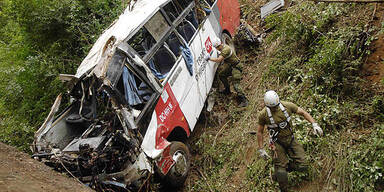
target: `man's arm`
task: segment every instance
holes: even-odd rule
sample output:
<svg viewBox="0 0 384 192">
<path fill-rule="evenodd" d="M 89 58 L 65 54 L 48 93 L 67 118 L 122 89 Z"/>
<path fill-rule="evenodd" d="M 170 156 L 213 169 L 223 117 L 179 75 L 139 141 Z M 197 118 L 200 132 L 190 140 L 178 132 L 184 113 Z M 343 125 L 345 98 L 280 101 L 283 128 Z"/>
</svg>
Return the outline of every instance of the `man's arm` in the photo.
<svg viewBox="0 0 384 192">
<path fill-rule="evenodd" d="M 311 123 L 315 123 L 315 121 L 311 115 L 303 109 L 299 107 L 298 108 L 298 109 L 296 113 L 303 116 L 307 121 Z"/>
<path fill-rule="evenodd" d="M 257 136 L 258 141 L 258 145 L 259 149 L 258 150 L 259 152 L 261 157 L 265 159 L 271 158 L 270 157 L 267 153 L 263 147 L 264 142 L 263 138 L 264 134 L 264 126 L 262 125 L 258 125 Z"/>
<path fill-rule="evenodd" d="M 257 136 L 258 144 L 258 148 L 261 149 L 263 148 L 264 142 L 264 126 L 262 125 L 258 125 Z"/>
<path fill-rule="evenodd" d="M 296 113 L 303 116 L 307 121 L 311 123 L 313 127 L 313 131 L 315 135 L 319 136 L 323 135 L 323 131 L 315 121 L 311 115 L 303 109 L 299 107 L 298 108 L 298 109 Z"/>
<path fill-rule="evenodd" d="M 214 62 L 219 63 L 223 61 L 224 59 L 225 58 L 221 55 L 220 54 L 218 58 L 209 58 L 209 60 Z"/>
</svg>

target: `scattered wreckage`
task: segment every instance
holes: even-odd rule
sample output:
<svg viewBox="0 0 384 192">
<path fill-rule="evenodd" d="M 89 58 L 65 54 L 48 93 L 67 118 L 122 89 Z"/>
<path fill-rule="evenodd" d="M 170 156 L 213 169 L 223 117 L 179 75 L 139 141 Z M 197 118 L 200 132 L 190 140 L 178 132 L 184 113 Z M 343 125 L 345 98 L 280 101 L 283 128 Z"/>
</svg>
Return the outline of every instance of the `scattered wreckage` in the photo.
<svg viewBox="0 0 384 192">
<path fill-rule="evenodd" d="M 211 38 L 228 37 L 233 34 L 240 23 L 240 10 L 238 0 L 200 1 L 199 5 L 192 0 L 140 0 L 132 2 L 122 15 L 101 35 L 79 67 L 75 75 L 63 75 L 59 77 L 69 85 L 68 93 L 59 95 L 54 103 L 48 116 L 43 124 L 35 134 L 35 139 L 32 145 L 33 157 L 61 171 L 65 171 L 82 182 L 99 191 L 140 191 L 149 183 L 150 177 L 156 172 L 170 186 L 182 186 L 187 176 L 190 166 L 190 154 L 185 142 L 194 128 L 211 88 L 217 65 L 203 59 L 205 52 L 217 57 L 217 51 L 212 47 Z"/>
</svg>

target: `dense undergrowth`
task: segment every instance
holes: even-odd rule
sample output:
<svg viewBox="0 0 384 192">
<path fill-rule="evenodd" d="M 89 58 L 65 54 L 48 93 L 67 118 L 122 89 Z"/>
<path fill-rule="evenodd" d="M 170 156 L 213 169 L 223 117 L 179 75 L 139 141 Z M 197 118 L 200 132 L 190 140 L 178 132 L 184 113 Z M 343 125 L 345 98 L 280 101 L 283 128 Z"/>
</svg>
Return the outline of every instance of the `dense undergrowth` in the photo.
<svg viewBox="0 0 384 192">
<path fill-rule="evenodd" d="M 33 139 L 33 134 L 46 116 L 58 92 L 63 90 L 62 85 L 57 78 L 60 73 L 74 74 L 77 67 L 99 35 L 122 11 L 122 2 L 115 0 L 100 0 L 94 1 L 84 0 L 63 0 L 59 1 L 37 0 L 28 1 L 16 0 L 0 0 L 0 56 L 0 141 L 15 146 L 25 151 L 29 151 L 29 145 Z"/>
<path fill-rule="evenodd" d="M 187 181 L 185 191 L 276 191 L 277 185 L 269 179 L 272 168 L 271 160 L 265 161 L 258 157 L 255 131 L 257 123 L 257 112 L 262 109 L 262 96 L 266 89 L 276 89 L 283 100 L 293 101 L 311 113 L 325 131 L 325 137 L 315 138 L 310 132 L 310 125 L 301 118 L 295 118 L 296 136 L 304 146 L 311 164 L 311 170 L 307 173 L 290 173 L 292 188 L 303 191 L 383 191 L 384 153 L 384 98 L 383 89 L 375 89 L 359 75 L 365 59 L 370 54 L 369 45 L 384 28 L 375 28 L 370 23 L 373 6 L 354 4 L 333 4 L 293 1 L 292 6 L 267 18 L 264 27 L 271 29 L 262 47 L 238 47 L 237 51 L 245 63 L 244 86 L 251 104 L 245 110 L 236 108 L 228 98 L 219 98 L 225 101 L 217 104 L 214 113 L 208 115 L 209 122 L 191 144 L 194 155 L 192 175 L 198 175 Z M 0 141 L 15 146 L 26 151 L 33 138 L 33 134 L 44 119 L 57 93 L 63 89 L 57 78 L 58 73 L 74 73 L 77 66 L 98 36 L 122 11 L 121 1 L 111 0 L 84 1 L 76 0 L 51 1 L 43 0 L 24 1 L 18 0 L 0 0 L 0 92 Z M 257 18 L 262 1 L 241 0 L 243 18 L 256 28 L 260 23 Z"/>
<path fill-rule="evenodd" d="M 296 137 L 303 145 L 309 158 L 311 169 L 306 173 L 293 172 L 289 174 L 292 190 L 307 191 L 384 191 L 383 173 L 384 147 L 383 89 L 376 89 L 360 75 L 364 60 L 370 53 L 369 46 L 381 30 L 372 25 L 371 16 L 374 6 L 357 4 L 332 4 L 294 1 L 292 6 L 281 12 L 269 16 L 265 21 L 265 28 L 271 29 L 263 46 L 257 49 L 252 47 L 242 47 L 238 49 L 247 67 L 244 83 L 252 104 L 243 112 L 230 104 L 224 116 L 228 123 L 209 126 L 196 143 L 197 152 L 200 156 L 196 161 L 196 168 L 204 177 L 188 187 L 190 191 L 276 191 L 278 186 L 270 180 L 272 166 L 271 160 L 265 161 L 258 157 L 256 136 L 249 133 L 256 132 L 257 120 L 257 112 L 262 109 L 262 99 L 265 89 L 276 89 L 282 99 L 294 102 L 311 113 L 325 131 L 325 136 L 320 138 L 315 137 L 310 133 L 311 125 L 302 118 L 295 118 Z M 251 17 L 257 9 L 252 1 L 243 1 L 242 15 L 257 27 L 259 21 Z M 255 59 L 252 55 L 259 55 Z"/>
</svg>

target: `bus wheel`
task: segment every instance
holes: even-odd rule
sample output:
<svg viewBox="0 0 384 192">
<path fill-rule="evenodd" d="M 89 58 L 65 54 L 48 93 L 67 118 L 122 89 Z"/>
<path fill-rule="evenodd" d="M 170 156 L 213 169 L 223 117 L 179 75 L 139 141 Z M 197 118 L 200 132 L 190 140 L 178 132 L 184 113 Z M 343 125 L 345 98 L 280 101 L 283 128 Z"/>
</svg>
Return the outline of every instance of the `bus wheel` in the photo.
<svg viewBox="0 0 384 192">
<path fill-rule="evenodd" d="M 170 148 L 170 154 L 175 162 L 173 166 L 165 176 L 165 182 L 169 184 L 173 187 L 182 187 L 187 177 L 190 167 L 190 155 L 188 147 L 183 143 L 181 142 L 172 142 Z"/>
<path fill-rule="evenodd" d="M 226 33 L 222 33 L 221 39 L 223 43 L 229 45 L 235 52 L 236 54 L 234 43 L 232 38 Z"/>
</svg>

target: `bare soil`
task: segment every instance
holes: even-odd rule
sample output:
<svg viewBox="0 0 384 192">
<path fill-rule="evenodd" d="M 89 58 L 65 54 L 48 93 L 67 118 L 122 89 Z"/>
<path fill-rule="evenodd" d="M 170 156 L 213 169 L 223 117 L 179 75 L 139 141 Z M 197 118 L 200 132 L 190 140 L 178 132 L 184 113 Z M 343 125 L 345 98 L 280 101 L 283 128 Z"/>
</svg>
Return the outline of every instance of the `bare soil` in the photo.
<svg viewBox="0 0 384 192">
<path fill-rule="evenodd" d="M 375 84 L 373 83 L 378 83 L 383 80 L 384 74 L 384 35 L 383 33 L 378 35 L 376 40 L 373 41 L 369 49 L 373 52 L 367 58 L 366 62 L 363 66 L 363 74 L 368 81 L 369 82 Z M 384 5 L 380 3 L 379 3 L 374 6 L 376 6 L 375 10 L 376 10 L 372 16 L 372 23 L 377 29 L 381 29 L 384 16 Z"/>
<path fill-rule="evenodd" d="M 33 159 L 28 154 L 18 151 L 17 149 L 4 144 L 0 142 L 0 192 L 35 192 L 48 191 L 52 192 L 69 191 L 76 191 L 81 192 L 92 191 L 91 189 L 81 184 L 74 179 L 68 177 L 53 170 L 44 164 Z"/>
</svg>

